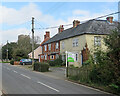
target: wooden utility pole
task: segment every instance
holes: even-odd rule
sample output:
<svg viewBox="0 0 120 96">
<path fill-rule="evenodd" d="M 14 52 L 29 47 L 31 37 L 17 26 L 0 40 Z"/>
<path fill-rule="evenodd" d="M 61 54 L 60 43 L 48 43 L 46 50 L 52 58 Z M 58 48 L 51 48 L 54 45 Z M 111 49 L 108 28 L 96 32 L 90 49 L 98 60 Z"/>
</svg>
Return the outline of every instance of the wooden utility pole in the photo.
<svg viewBox="0 0 120 96">
<path fill-rule="evenodd" d="M 7 41 L 7 51 L 6 49 L 7 53 L 6 58 L 8 62 L 8 39 Z"/>
<path fill-rule="evenodd" d="M 32 65 L 34 71 L 34 17 L 32 17 Z"/>
</svg>

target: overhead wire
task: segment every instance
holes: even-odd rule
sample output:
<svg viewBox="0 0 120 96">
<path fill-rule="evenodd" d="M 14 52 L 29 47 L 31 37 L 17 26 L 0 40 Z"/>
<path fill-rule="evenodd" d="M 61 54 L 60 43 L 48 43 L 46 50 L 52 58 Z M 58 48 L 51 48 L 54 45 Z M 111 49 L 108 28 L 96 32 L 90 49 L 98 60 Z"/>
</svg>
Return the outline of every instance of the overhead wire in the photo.
<svg viewBox="0 0 120 96">
<path fill-rule="evenodd" d="M 86 20 L 86 21 L 99 19 L 105 17 L 116 14 L 120 13 L 120 11 L 119 11 L 117 12 L 116 12 L 105 15 L 98 17 L 97 17 L 93 19 Z M 45 27 L 39 28 L 34 28 L 37 29 L 52 29 L 60 27 L 58 26 L 52 26 L 54 27 L 49 27 L 43 28 Z M 66 25 L 62 25 L 65 26 L 69 26 L 73 24 L 64 24 Z"/>
</svg>

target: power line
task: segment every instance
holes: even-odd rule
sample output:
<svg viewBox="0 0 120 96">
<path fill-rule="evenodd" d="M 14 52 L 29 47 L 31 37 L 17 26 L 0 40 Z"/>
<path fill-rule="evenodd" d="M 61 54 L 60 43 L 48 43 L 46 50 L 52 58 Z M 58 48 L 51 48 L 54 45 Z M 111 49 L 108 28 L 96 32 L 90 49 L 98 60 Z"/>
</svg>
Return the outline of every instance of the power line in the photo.
<svg viewBox="0 0 120 96">
<path fill-rule="evenodd" d="M 120 13 L 120 11 L 119 11 L 117 12 L 116 12 L 109 14 L 98 17 L 97 17 L 93 19 L 86 20 L 86 21 L 99 19 L 105 17 L 116 14 Z M 37 29 L 52 29 L 60 27 L 58 26 L 52 26 L 54 27 L 50 27 L 42 28 L 44 27 L 40 28 L 34 28 Z M 62 25 L 65 26 L 69 26 L 73 24 L 65 24 L 67 25 Z"/>
</svg>

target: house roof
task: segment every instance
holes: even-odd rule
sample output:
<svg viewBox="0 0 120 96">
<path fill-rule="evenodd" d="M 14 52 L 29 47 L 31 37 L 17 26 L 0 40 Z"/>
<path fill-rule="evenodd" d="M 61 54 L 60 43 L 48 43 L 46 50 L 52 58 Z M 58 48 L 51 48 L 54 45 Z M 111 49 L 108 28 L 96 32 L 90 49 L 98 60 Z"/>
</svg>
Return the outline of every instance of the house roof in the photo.
<svg viewBox="0 0 120 96">
<path fill-rule="evenodd" d="M 85 34 L 94 34 L 105 35 L 110 34 L 111 30 L 115 30 L 113 29 L 117 28 L 118 22 L 113 22 L 113 24 L 108 23 L 108 21 L 106 20 L 90 20 L 86 22 L 81 24 L 74 28 L 72 27 L 68 29 L 67 29 L 62 32 L 58 34 L 57 34 L 51 38 L 47 41 L 42 44 L 43 45 L 58 41 L 69 38 L 76 36 L 82 35 Z"/>
</svg>

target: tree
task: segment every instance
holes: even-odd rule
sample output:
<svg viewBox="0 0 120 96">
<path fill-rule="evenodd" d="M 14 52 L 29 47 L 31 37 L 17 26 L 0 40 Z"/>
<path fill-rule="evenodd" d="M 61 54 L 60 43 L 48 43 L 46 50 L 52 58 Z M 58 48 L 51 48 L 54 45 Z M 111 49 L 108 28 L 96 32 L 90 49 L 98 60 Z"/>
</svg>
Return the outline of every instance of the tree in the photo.
<svg viewBox="0 0 120 96">
<path fill-rule="evenodd" d="M 14 51 L 17 47 L 17 43 L 13 42 L 12 42 L 10 43 L 9 43 L 3 46 L 1 50 L 2 50 L 2 59 L 6 59 L 7 53 L 7 45 L 8 47 L 8 59 L 10 59 L 10 61 L 13 57 L 13 53 Z"/>
<path fill-rule="evenodd" d="M 96 63 L 90 74 L 91 81 L 96 83 L 100 83 L 108 86 L 112 86 L 115 90 L 115 92 L 119 92 L 120 90 L 120 86 L 119 88 L 120 84 L 120 34 L 118 29 L 115 29 L 114 31 L 105 38 L 104 37 L 105 45 L 108 47 L 107 50 L 108 48 L 107 52 L 104 52 L 100 50 L 97 50 L 96 54 L 95 52 L 96 56 Z"/>
<path fill-rule="evenodd" d="M 28 55 L 25 50 L 21 49 L 19 49 L 19 48 L 15 50 L 13 54 L 14 60 L 18 61 L 23 58 L 28 58 Z"/>
</svg>

